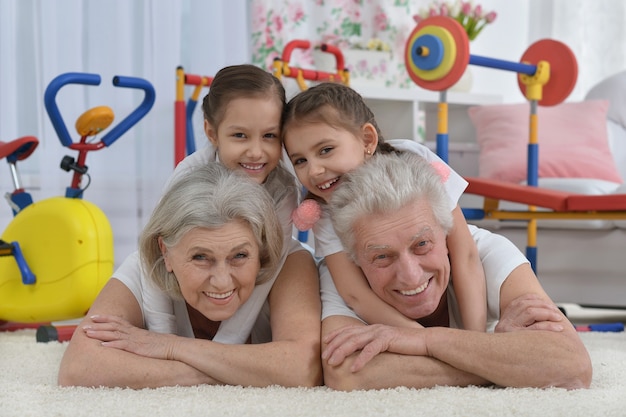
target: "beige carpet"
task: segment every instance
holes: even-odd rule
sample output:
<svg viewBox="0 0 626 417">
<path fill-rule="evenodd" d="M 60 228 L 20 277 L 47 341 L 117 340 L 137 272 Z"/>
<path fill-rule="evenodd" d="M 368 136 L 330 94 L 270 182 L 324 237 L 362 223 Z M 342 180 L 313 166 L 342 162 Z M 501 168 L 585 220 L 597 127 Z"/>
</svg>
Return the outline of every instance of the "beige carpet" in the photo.
<svg viewBox="0 0 626 417">
<path fill-rule="evenodd" d="M 0 416 L 150 416 L 295 416 L 499 416 L 626 416 L 626 333 L 583 333 L 582 337 L 591 354 L 594 370 L 593 386 L 588 390 L 568 391 L 560 389 L 500 389 L 471 387 L 467 388 L 440 387 L 420 390 L 402 388 L 398 389 L 346 393 L 333 391 L 326 388 L 306 389 L 222 387 L 204 386 L 185 388 L 176 387 L 144 390 L 110 389 L 61 388 L 56 385 L 56 374 L 66 343 L 36 343 L 34 330 L 22 330 L 12 333 L 0 333 Z"/>
</svg>

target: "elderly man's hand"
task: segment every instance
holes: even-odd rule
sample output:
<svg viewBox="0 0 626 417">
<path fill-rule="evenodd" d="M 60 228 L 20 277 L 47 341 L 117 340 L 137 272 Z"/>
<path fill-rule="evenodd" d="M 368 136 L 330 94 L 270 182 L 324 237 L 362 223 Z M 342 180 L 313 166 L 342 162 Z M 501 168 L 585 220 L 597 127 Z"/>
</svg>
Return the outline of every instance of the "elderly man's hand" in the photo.
<svg viewBox="0 0 626 417">
<path fill-rule="evenodd" d="M 495 328 L 495 332 L 508 332 L 520 330 L 542 330 L 559 332 L 563 330 L 565 325 L 569 325 L 557 306 L 550 301 L 542 298 L 536 294 L 525 294 L 513 300 L 501 314 L 500 320 Z"/>
<path fill-rule="evenodd" d="M 358 372 L 371 360 L 379 354 L 386 351 L 399 354 L 418 355 L 428 355 L 425 338 L 426 334 L 424 329 L 405 328 L 376 324 L 374 325 L 367 325 L 349 326 L 338 329 L 328 334 L 323 341 L 327 345 L 322 354 L 322 359 L 327 361 L 329 365 L 337 366 L 341 364 L 347 357 L 356 352 L 360 352 L 351 367 L 351 372 Z"/>
</svg>

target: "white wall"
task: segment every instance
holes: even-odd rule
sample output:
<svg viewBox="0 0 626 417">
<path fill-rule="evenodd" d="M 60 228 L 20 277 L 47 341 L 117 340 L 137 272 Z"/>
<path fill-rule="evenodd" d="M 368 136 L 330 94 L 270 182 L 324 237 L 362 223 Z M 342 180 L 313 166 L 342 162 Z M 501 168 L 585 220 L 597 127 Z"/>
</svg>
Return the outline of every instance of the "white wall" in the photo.
<svg viewBox="0 0 626 417">
<path fill-rule="evenodd" d="M 494 10 L 498 13 L 496 20 L 485 28 L 477 38 L 470 43 L 470 54 L 519 63 L 521 57 L 529 45 L 529 3 L 525 1 L 482 0 L 483 10 Z M 501 95 L 504 102 L 524 102 L 524 97 L 519 90 L 516 73 L 471 65 L 470 69 L 472 73 L 474 82 L 472 91 L 477 93 L 494 94 Z"/>
<path fill-rule="evenodd" d="M 626 50 L 623 45 L 626 40 L 626 3 L 622 0 L 603 0 L 599 1 L 579 0 L 538 0 L 516 1 L 483 0 L 479 2 L 487 10 L 496 10 L 498 14 L 496 21 L 487 27 L 471 45 L 472 54 L 518 62 L 525 51 L 535 42 L 541 39 L 548 38 L 562 42 L 570 48 L 576 57 L 578 66 L 578 76 L 575 88 L 565 101 L 579 101 L 584 99 L 585 95 L 590 88 L 607 77 L 626 69 Z M 472 66 L 474 78 L 474 92 L 502 94 L 504 102 L 519 102 L 525 100 L 517 87 L 516 74 Z"/>
</svg>

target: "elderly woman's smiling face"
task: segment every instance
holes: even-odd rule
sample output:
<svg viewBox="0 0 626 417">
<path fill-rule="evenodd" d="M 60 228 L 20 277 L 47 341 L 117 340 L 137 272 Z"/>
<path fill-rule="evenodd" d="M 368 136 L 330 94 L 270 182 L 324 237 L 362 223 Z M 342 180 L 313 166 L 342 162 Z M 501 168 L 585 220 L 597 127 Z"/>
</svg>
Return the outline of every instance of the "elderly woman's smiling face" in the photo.
<svg viewBox="0 0 626 417">
<path fill-rule="evenodd" d="M 248 299 L 253 291 L 260 268 L 259 246 L 249 225 L 242 221 L 232 221 L 217 229 L 195 228 L 186 233 L 177 245 L 167 249 L 160 240 L 160 245 L 167 269 L 175 274 L 185 301 L 191 306 L 212 321 L 222 321 L 232 316 Z"/>
<path fill-rule="evenodd" d="M 445 233 L 434 217 L 430 206 L 424 201 L 417 201 L 395 212 L 365 216 L 357 221 L 354 226 L 355 234 L 355 249 L 357 261 L 364 273 L 373 291 L 383 300 L 408 317 L 414 319 L 424 318 L 436 312 L 445 294 L 449 282 L 450 268 Z"/>
</svg>

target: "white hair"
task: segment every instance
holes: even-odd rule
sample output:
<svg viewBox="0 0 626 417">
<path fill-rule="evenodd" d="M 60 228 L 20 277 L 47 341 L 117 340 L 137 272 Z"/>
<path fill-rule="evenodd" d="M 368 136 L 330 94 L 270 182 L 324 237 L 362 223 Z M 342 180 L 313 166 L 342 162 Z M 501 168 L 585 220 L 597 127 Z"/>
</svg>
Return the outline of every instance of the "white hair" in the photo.
<svg viewBox="0 0 626 417">
<path fill-rule="evenodd" d="M 181 297 L 180 288 L 173 273 L 168 272 L 158 244 L 159 237 L 167 248 L 175 246 L 188 231 L 197 228 L 217 229 L 233 221 L 242 221 L 249 226 L 259 247 L 261 267 L 256 283 L 260 284 L 268 280 L 275 272 L 279 265 L 283 244 L 282 229 L 278 220 L 272 198 L 264 188 L 239 171 L 230 170 L 218 162 L 210 162 L 203 166 L 192 169 L 172 183 L 155 208 L 140 236 L 139 248 L 143 266 L 150 279 L 156 283 L 158 287 L 172 296 Z"/>
<path fill-rule="evenodd" d="M 417 155 L 409 152 L 384 154 L 377 153 L 366 163 L 352 172 L 343 176 L 341 184 L 331 197 L 330 204 L 332 222 L 336 233 L 347 253 L 355 260 L 355 234 L 354 225 L 365 216 L 392 213 L 417 201 L 426 201 L 431 208 L 435 218 L 446 234 L 452 229 L 453 220 L 449 200 L 440 176 L 427 160 Z"/>
</svg>

